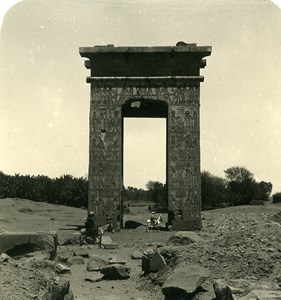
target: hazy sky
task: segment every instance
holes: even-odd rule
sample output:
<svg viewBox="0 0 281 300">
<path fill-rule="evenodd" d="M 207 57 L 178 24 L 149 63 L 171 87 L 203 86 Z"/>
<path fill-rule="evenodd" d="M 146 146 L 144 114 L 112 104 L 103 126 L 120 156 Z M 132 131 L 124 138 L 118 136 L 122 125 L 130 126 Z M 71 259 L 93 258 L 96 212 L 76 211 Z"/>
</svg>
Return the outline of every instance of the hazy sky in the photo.
<svg viewBox="0 0 281 300">
<path fill-rule="evenodd" d="M 181 40 L 201 46 L 212 46 L 213 52 L 207 59 L 207 67 L 200 72 L 206 79 L 201 85 L 201 168 L 219 176 L 224 176 L 224 169 L 233 166 L 244 166 L 254 173 L 257 180 L 272 181 L 274 192 L 281 191 L 281 9 L 269 0 L 211 0 L 174 0 L 109 0 L 105 1 L 83 0 L 24 0 L 14 6 L 6 13 L 1 30 L 0 61 L 0 170 L 8 174 L 20 173 L 33 175 L 42 174 L 54 177 L 66 174 L 85 176 L 88 170 L 88 152 L 90 85 L 84 81 L 90 72 L 84 68 L 83 61 L 79 54 L 79 47 L 112 44 L 116 46 L 171 46 Z M 143 187 L 149 179 L 165 181 L 165 120 L 140 120 L 126 120 L 125 153 L 125 185 Z"/>
</svg>

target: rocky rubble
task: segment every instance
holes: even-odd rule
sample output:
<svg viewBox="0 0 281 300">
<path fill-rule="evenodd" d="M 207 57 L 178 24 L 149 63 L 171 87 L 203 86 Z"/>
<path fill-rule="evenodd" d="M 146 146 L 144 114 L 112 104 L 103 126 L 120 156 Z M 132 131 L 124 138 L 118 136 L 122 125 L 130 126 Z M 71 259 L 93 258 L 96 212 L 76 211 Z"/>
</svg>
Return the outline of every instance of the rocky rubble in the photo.
<svg viewBox="0 0 281 300">
<path fill-rule="evenodd" d="M 136 229 L 128 229 L 105 237 L 103 249 L 95 245 L 87 245 L 80 247 L 78 243 L 77 233 L 59 232 L 55 260 L 50 260 L 44 249 L 19 255 L 12 258 L 4 252 L 0 255 L 0 299 L 15 300 L 50 298 L 50 293 L 59 291 L 65 293 L 65 297 L 72 297 L 67 287 L 68 281 L 75 298 L 80 300 L 93 299 L 101 300 L 114 295 L 115 299 L 134 299 L 161 300 L 165 299 L 220 300 L 224 299 L 245 300 L 272 300 L 280 299 L 281 277 L 281 236 L 280 232 L 281 216 L 281 206 L 274 206 L 270 211 L 266 206 L 255 206 L 231 208 L 203 212 L 202 230 L 197 232 L 170 232 L 166 231 L 146 233 L 145 228 L 140 226 Z M 126 275 L 120 278 L 120 273 Z"/>
</svg>

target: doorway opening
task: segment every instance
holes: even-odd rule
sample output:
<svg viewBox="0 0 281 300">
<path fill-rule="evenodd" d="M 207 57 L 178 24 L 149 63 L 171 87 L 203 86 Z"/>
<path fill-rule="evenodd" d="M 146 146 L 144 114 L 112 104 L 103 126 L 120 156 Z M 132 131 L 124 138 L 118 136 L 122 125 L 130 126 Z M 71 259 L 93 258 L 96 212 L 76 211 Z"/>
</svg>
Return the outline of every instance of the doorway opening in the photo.
<svg viewBox="0 0 281 300">
<path fill-rule="evenodd" d="M 139 219 L 143 214 L 139 210 L 147 210 L 147 214 L 150 214 L 149 210 L 159 213 L 166 213 L 168 208 L 167 189 L 167 122 L 168 109 L 167 105 L 164 101 L 131 99 L 133 100 L 128 101 L 122 106 L 123 134 L 123 174 L 122 178 L 123 182 L 122 201 L 123 213 L 126 217 L 127 212 L 129 218 L 137 222 L 143 223 L 144 219 Z"/>
</svg>

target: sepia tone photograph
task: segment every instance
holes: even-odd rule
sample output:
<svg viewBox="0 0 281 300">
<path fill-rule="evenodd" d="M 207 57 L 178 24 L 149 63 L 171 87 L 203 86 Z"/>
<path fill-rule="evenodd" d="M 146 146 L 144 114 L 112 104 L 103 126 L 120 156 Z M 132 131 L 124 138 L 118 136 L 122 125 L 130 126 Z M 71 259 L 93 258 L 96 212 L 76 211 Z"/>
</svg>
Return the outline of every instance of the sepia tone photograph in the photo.
<svg viewBox="0 0 281 300">
<path fill-rule="evenodd" d="M 281 299 L 281 161 L 281 1 L 260 0 L 254 1 L 196 0 L 13 0 L 0 5 L 0 300 L 104 300 L 274 300 Z"/>
</svg>

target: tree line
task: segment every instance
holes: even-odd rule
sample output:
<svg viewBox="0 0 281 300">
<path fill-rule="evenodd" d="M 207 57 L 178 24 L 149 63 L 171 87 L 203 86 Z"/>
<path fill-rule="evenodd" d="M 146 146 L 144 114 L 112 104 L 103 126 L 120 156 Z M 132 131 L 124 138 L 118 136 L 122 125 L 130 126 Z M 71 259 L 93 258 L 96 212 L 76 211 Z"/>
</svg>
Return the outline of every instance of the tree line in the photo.
<svg viewBox="0 0 281 300">
<path fill-rule="evenodd" d="M 0 171 L 0 198 L 23 198 L 35 201 L 41 201 L 50 203 L 67 205 L 75 207 L 87 207 L 88 203 L 88 179 L 85 177 L 76 178 L 71 175 L 63 175 L 54 179 L 41 175 L 35 176 L 15 174 L 15 175 L 7 175 Z M 232 167 L 224 170 L 225 178 L 218 177 L 207 171 L 201 172 L 201 193 L 202 209 L 208 209 L 227 206 L 228 205 L 240 205 L 249 204 L 254 200 L 268 201 L 272 189 L 272 183 L 263 181 L 257 182 L 252 172 L 243 167 Z M 123 201 L 132 202 L 132 201 L 149 202 L 154 202 L 157 207 L 163 210 L 167 209 L 167 185 L 157 181 L 149 181 L 146 185 L 146 189 L 140 189 L 128 186 L 123 188 L 122 197 Z M 278 202 L 281 194 L 278 193 L 272 196 Z"/>
<path fill-rule="evenodd" d="M 252 201 L 268 201 L 272 190 L 272 183 L 263 181 L 257 182 L 252 172 L 251 172 L 244 167 L 232 167 L 224 170 L 225 178 L 222 178 L 214 175 L 207 171 L 203 171 L 201 174 L 201 193 L 202 209 L 208 209 L 226 206 L 247 205 L 251 204 Z"/>
<path fill-rule="evenodd" d="M 15 174 L 14 176 L 10 175 L 7 175 L 0 171 L 0 198 L 19 198 L 32 200 L 38 202 L 47 202 L 49 203 L 66 205 L 76 207 L 87 207 L 88 203 L 88 180 L 84 177 L 76 178 L 71 175 L 63 175 L 54 179 L 41 175 L 35 176 Z"/>
</svg>

